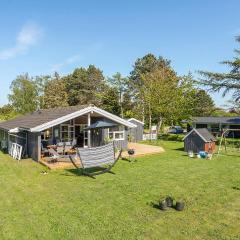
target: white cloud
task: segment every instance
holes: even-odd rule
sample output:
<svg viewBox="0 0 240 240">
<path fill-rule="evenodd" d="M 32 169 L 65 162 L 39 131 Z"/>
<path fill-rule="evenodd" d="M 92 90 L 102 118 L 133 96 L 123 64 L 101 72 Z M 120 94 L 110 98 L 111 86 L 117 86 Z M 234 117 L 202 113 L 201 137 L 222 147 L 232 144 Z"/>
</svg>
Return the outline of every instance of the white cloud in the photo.
<svg viewBox="0 0 240 240">
<path fill-rule="evenodd" d="M 15 45 L 13 47 L 0 51 L 0 60 L 5 60 L 13 58 L 21 54 L 23 54 L 27 52 L 31 46 L 35 45 L 38 41 L 42 34 L 42 32 L 39 26 L 35 23 L 31 22 L 24 25 L 21 30 L 18 34 L 17 36 Z"/>
<path fill-rule="evenodd" d="M 78 54 L 76 55 L 71 56 L 64 61 L 60 63 L 56 64 L 53 65 L 51 69 L 51 71 L 58 71 L 63 67 L 69 65 L 70 65 L 79 61 L 82 60 L 82 57 Z"/>
</svg>

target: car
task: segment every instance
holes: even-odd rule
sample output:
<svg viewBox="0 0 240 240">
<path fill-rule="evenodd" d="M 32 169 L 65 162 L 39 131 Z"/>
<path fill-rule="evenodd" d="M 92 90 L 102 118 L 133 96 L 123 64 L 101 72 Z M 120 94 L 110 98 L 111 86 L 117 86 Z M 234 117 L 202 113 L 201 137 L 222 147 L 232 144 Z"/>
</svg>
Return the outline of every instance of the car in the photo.
<svg viewBox="0 0 240 240">
<path fill-rule="evenodd" d="M 184 131 L 181 126 L 173 126 L 169 128 L 168 133 L 175 134 L 180 134 L 184 132 Z"/>
</svg>

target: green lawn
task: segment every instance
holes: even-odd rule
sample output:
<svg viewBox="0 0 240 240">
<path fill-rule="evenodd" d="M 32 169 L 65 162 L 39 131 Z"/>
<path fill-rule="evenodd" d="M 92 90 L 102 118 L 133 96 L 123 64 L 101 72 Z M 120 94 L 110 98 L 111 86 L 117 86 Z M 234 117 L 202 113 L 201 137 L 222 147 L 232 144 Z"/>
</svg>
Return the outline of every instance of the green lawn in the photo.
<svg viewBox="0 0 240 240">
<path fill-rule="evenodd" d="M 45 175 L 40 174 L 44 167 L 30 160 L 24 160 L 20 164 L 0 152 L 0 239 L 134 239 L 218 239 L 240 239 L 240 157 L 232 156 L 221 156 L 210 161 L 195 159 L 189 159 L 180 148 L 184 145 L 180 142 L 162 141 L 156 143 L 165 147 L 166 152 L 158 155 L 139 158 L 135 164 L 124 161 L 120 161 L 113 170 L 117 175 L 105 174 L 94 179 L 78 176 L 73 172 L 65 170 L 52 171 Z M 177 199 L 184 198 L 187 208 L 182 212 L 178 212 L 172 209 L 164 212 L 152 207 L 151 202 L 157 203 L 159 199 L 170 194 Z"/>
</svg>

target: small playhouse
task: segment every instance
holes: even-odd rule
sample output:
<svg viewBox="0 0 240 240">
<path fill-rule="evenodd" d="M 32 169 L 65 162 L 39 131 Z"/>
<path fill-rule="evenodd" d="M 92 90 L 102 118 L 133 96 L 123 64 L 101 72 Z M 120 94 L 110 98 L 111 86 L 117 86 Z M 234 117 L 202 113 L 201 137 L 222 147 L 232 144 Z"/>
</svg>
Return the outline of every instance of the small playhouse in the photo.
<svg viewBox="0 0 240 240">
<path fill-rule="evenodd" d="M 200 151 L 204 151 L 209 153 L 213 153 L 215 150 L 216 144 L 216 140 L 214 136 L 205 128 L 201 128 L 197 129 L 193 128 L 184 138 L 184 150 L 187 152 L 191 151 L 194 153 L 199 153 Z"/>
</svg>

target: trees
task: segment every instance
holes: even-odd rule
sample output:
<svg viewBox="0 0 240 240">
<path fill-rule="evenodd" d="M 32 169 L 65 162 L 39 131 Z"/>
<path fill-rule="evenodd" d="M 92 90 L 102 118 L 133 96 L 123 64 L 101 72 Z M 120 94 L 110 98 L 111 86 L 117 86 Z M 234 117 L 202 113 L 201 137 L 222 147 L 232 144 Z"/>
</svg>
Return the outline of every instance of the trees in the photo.
<svg viewBox="0 0 240 240">
<path fill-rule="evenodd" d="M 91 103 L 96 105 L 98 107 L 101 101 L 101 96 L 104 82 L 104 78 L 101 70 L 97 68 L 93 65 L 89 65 L 88 69 L 82 68 L 78 68 L 73 71 L 73 73 L 63 78 L 64 81 L 66 85 L 66 89 L 68 96 L 68 104 L 71 105 L 76 105 L 87 104 Z"/>
<path fill-rule="evenodd" d="M 116 88 L 118 92 L 118 102 L 120 107 L 121 115 L 122 119 L 124 115 L 123 110 L 124 95 L 126 94 L 128 86 L 128 78 L 126 78 L 122 77 L 120 73 L 118 71 L 117 73 L 112 76 L 112 77 L 107 79 L 108 83 L 110 83 L 110 85 Z"/>
<path fill-rule="evenodd" d="M 7 105 L 3 105 L 0 109 L 0 120 L 8 120 L 14 118 L 17 114 L 14 110 L 13 106 L 9 104 L 5 104 Z"/>
<path fill-rule="evenodd" d="M 187 120 L 193 115 L 201 116 L 210 115 L 214 107 L 211 97 L 203 90 L 196 89 L 194 80 L 191 74 L 179 77 L 172 67 L 170 61 L 161 57 L 157 57 L 152 54 L 148 54 L 137 60 L 129 78 L 122 77 L 121 73 L 116 73 L 110 78 L 105 79 L 101 70 L 90 64 L 87 68 L 77 68 L 69 75 L 62 77 L 55 73 L 54 76 L 44 75 L 31 77 L 27 74 L 18 76 L 11 84 L 11 93 L 9 96 L 9 100 L 16 112 L 23 113 L 34 111 L 38 108 L 54 108 L 54 107 L 83 104 L 93 104 L 122 117 L 134 117 L 145 120 L 145 116 L 149 117 L 146 122 L 151 126 L 152 121 L 158 124 L 158 131 L 163 123 L 172 124 L 179 123 L 182 119 Z"/>
<path fill-rule="evenodd" d="M 112 87 L 108 85 L 106 85 L 104 90 L 101 96 L 101 101 L 102 103 L 101 108 L 116 115 L 120 115 L 121 111 L 120 106 L 118 100 L 118 89 L 116 87 Z"/>
<path fill-rule="evenodd" d="M 61 77 L 57 74 L 54 75 L 54 76 L 48 83 L 45 87 L 44 91 L 43 100 L 44 104 L 44 108 L 48 108 L 61 107 L 68 106 L 68 96 L 66 90 L 66 86 L 64 80 L 60 78 Z"/>
<path fill-rule="evenodd" d="M 45 87 L 48 86 L 49 81 L 51 81 L 51 76 L 49 75 L 42 75 L 40 76 L 36 76 L 33 81 L 35 82 L 36 86 L 37 93 L 38 97 L 37 98 L 38 104 L 38 108 L 40 109 L 44 108 L 45 104 L 44 101 L 44 97 Z M 58 73 L 56 71 L 54 74 L 55 77 L 60 77 Z"/>
<path fill-rule="evenodd" d="M 183 120 L 189 120 L 192 116 L 194 112 L 196 107 L 196 103 L 201 104 L 197 101 L 200 100 L 196 97 L 199 90 L 195 89 L 195 82 L 191 74 L 189 74 L 186 76 L 179 77 L 170 65 L 170 61 L 159 57 L 158 64 L 150 71 L 140 75 L 141 79 L 141 84 L 139 96 L 141 96 L 143 100 L 145 112 L 149 117 L 149 128 L 151 128 L 152 121 L 156 122 L 158 127 L 158 131 L 162 128 L 163 123 L 172 124 L 180 123 Z"/>
<path fill-rule="evenodd" d="M 25 113 L 31 112 L 36 110 L 38 106 L 38 94 L 37 90 L 36 85 L 32 78 L 26 73 L 27 74 L 20 75 L 12 82 L 10 88 L 11 92 L 8 97 L 11 104 L 16 112 L 24 114 Z"/>
<path fill-rule="evenodd" d="M 233 97 L 237 102 L 240 98 L 240 49 L 236 49 L 235 51 L 236 55 L 232 60 L 227 61 L 223 61 L 222 64 L 228 65 L 231 69 L 228 73 L 220 73 L 205 71 L 199 71 L 199 72 L 203 77 L 205 79 L 201 79 L 200 83 L 207 86 L 210 86 L 211 90 L 216 91 L 224 90 L 223 91 L 223 96 L 224 96 L 231 90 L 233 90 Z M 236 42 L 240 42 L 240 36 L 236 38 Z"/>
<path fill-rule="evenodd" d="M 196 89 L 193 100 L 193 111 L 192 115 L 195 116 L 201 117 L 206 116 L 210 116 L 214 113 L 215 109 L 216 109 L 213 101 L 210 95 L 204 90 L 200 89 Z"/>
<path fill-rule="evenodd" d="M 143 77 L 145 75 L 150 74 L 156 70 L 156 68 L 169 70 L 168 74 L 173 76 L 174 77 L 175 73 L 171 68 L 169 60 L 165 59 L 161 56 L 157 58 L 152 54 L 148 54 L 143 57 L 136 60 L 133 71 L 130 73 L 129 82 L 129 86 L 131 90 L 132 97 L 134 100 L 136 104 L 135 103 L 135 108 L 142 113 L 143 122 L 145 121 L 144 117 L 146 114 L 144 113 L 148 110 L 144 108 L 147 106 L 144 102 L 143 91 L 142 87 L 146 82 L 147 84 L 147 78 L 144 82 Z"/>
<path fill-rule="evenodd" d="M 177 110 L 176 101 L 178 96 L 178 87 L 179 79 L 176 74 L 170 66 L 169 61 L 162 58 L 160 60 L 160 64 L 156 65 L 151 71 L 140 75 L 142 84 L 140 88 L 139 96 L 142 98 L 144 106 L 145 112 L 147 112 L 149 117 L 149 128 L 151 129 L 152 118 L 153 116 L 157 118 L 158 126 L 158 130 L 160 129 L 164 120 L 168 121 L 174 116 L 174 112 Z"/>
</svg>

